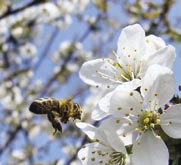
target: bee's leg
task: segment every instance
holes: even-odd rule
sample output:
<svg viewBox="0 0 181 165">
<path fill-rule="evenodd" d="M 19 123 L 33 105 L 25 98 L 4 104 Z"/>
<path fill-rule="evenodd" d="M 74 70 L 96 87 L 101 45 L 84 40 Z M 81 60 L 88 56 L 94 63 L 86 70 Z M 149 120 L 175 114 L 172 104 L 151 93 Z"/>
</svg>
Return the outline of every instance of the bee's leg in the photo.
<svg viewBox="0 0 181 165">
<path fill-rule="evenodd" d="M 53 115 L 55 114 L 52 113 L 48 113 L 47 115 L 48 119 L 52 124 L 52 125 L 55 130 L 53 134 L 54 134 L 58 131 L 57 130 L 61 132 L 62 134 L 62 127 L 57 117 Z"/>
<path fill-rule="evenodd" d="M 69 111 L 70 107 L 68 105 L 64 105 L 63 107 L 62 105 L 61 112 L 61 116 L 60 114 L 61 120 L 62 123 L 67 123 L 67 122 L 69 119 Z"/>
</svg>

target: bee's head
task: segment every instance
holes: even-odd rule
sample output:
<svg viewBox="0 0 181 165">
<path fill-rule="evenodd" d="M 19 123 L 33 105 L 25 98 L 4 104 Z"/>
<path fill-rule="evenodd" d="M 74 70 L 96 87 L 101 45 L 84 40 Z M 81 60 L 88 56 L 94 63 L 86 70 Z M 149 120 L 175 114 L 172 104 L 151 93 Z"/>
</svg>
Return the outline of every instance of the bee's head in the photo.
<svg viewBox="0 0 181 165">
<path fill-rule="evenodd" d="M 76 119 L 81 119 L 82 110 L 79 104 L 75 103 L 74 102 L 74 106 L 73 104 L 74 108 L 73 106 L 74 112 L 73 118 Z"/>
</svg>

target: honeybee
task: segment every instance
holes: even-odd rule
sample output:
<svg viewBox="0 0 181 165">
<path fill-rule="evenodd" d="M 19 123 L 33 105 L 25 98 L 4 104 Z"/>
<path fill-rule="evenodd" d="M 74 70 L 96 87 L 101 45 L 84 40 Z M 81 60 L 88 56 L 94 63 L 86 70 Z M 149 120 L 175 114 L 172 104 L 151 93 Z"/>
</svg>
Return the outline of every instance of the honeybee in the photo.
<svg viewBox="0 0 181 165">
<path fill-rule="evenodd" d="M 47 97 L 49 98 L 39 98 L 33 101 L 28 109 L 32 112 L 36 114 L 47 114 L 48 119 L 52 124 L 52 125 L 55 130 L 53 134 L 54 134 L 58 131 L 62 132 L 62 127 L 60 122 L 61 121 L 63 123 L 67 123 L 69 120 L 69 118 L 77 119 L 81 119 L 82 110 L 79 104 L 75 103 L 72 101 L 72 97 L 70 97 L 66 99 L 59 99 L 51 98 Z M 59 120 L 60 118 L 60 121 Z"/>
</svg>

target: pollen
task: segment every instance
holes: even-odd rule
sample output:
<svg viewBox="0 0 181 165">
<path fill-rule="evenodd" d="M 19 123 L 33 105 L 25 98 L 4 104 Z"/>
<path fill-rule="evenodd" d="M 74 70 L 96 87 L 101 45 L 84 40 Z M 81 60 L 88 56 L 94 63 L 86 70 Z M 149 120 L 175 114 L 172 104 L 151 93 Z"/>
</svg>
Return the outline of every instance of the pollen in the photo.
<svg viewBox="0 0 181 165">
<path fill-rule="evenodd" d="M 118 107 L 117 110 L 120 110 L 118 111 L 122 110 L 122 107 Z"/>
<path fill-rule="evenodd" d="M 152 122 L 150 125 L 151 128 L 154 128 L 155 126 L 154 122 L 153 124 Z"/>
<path fill-rule="evenodd" d="M 130 127 L 133 123 L 131 120 L 129 123 Z"/>
<path fill-rule="evenodd" d="M 80 159 L 84 161 L 86 158 L 84 157 Z"/>
<path fill-rule="evenodd" d="M 144 110 L 143 109 L 141 114 L 139 114 L 138 118 L 137 122 L 138 120 L 139 129 L 142 131 L 155 129 L 156 125 L 159 125 L 160 123 L 160 114 L 153 111 Z"/>
<path fill-rule="evenodd" d="M 133 111 L 133 107 L 132 108 L 131 106 L 130 111 Z"/>
<path fill-rule="evenodd" d="M 140 140 L 138 140 L 137 142 L 138 146 L 140 144 Z"/>
<path fill-rule="evenodd" d="M 160 124 L 160 119 L 157 119 L 156 122 L 158 124 Z"/>
<path fill-rule="evenodd" d="M 94 156 L 93 158 L 91 158 L 92 161 L 96 161 L 95 160 Z"/>
<path fill-rule="evenodd" d="M 146 118 L 144 119 L 144 123 L 147 123 L 145 124 L 149 123 L 150 119 L 149 121 L 149 118 Z"/>
<path fill-rule="evenodd" d="M 148 91 L 148 88 L 143 89 L 146 91 Z"/>
<path fill-rule="evenodd" d="M 116 122 L 117 124 L 120 123 L 120 119 L 116 119 Z"/>
<path fill-rule="evenodd" d="M 139 102 L 142 106 L 143 102 L 141 99 Z"/>
<path fill-rule="evenodd" d="M 133 96 L 133 92 L 130 92 L 130 96 Z"/>
<path fill-rule="evenodd" d="M 145 125 L 144 128 L 146 131 L 148 128 L 148 126 Z"/>
<path fill-rule="evenodd" d="M 156 138 L 160 140 L 162 138 L 158 135 L 156 135 Z"/>
<path fill-rule="evenodd" d="M 158 96 L 158 93 L 155 93 L 154 96 Z"/>
<path fill-rule="evenodd" d="M 125 137 L 128 135 L 125 133 L 124 132 L 122 136 Z"/>
</svg>

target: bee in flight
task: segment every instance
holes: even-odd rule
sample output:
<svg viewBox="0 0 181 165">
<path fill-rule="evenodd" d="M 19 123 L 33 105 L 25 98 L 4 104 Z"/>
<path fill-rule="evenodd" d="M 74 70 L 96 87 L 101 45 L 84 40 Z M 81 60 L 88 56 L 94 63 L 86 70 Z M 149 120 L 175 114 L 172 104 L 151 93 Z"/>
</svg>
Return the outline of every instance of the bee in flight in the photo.
<svg viewBox="0 0 181 165">
<path fill-rule="evenodd" d="M 69 120 L 69 118 L 77 119 L 81 119 L 82 110 L 81 109 L 80 105 L 72 101 L 72 97 L 65 99 L 59 99 L 51 98 L 47 97 L 49 98 L 39 98 L 33 101 L 28 109 L 32 112 L 36 114 L 47 114 L 48 119 L 52 124 L 52 125 L 55 130 L 53 134 L 54 134 L 58 131 L 62 132 L 62 128 L 61 124 L 59 120 L 60 119 L 62 123 L 67 123 Z"/>
</svg>

